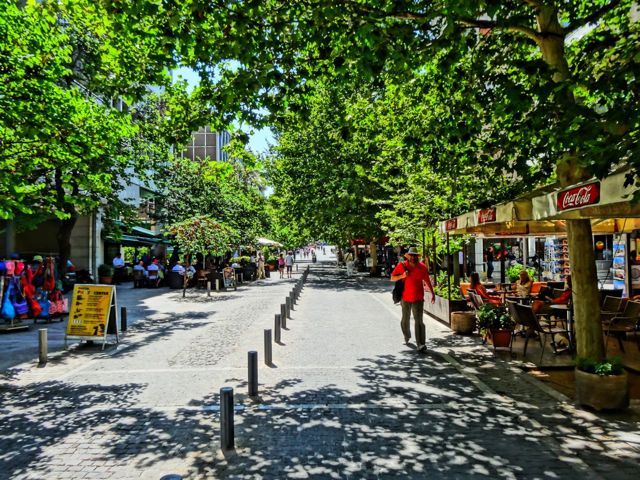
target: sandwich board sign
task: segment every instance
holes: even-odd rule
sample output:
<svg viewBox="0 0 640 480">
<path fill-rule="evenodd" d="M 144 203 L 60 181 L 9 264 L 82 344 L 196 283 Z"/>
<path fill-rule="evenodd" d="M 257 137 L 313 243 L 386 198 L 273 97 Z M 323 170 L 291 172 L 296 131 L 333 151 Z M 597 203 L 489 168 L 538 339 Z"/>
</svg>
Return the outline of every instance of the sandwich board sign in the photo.
<svg viewBox="0 0 640 480">
<path fill-rule="evenodd" d="M 65 349 L 68 340 L 103 341 L 103 350 L 105 344 L 115 336 L 115 343 L 119 342 L 118 333 L 116 287 L 111 285 L 76 284 L 74 287 L 65 339 Z"/>
</svg>

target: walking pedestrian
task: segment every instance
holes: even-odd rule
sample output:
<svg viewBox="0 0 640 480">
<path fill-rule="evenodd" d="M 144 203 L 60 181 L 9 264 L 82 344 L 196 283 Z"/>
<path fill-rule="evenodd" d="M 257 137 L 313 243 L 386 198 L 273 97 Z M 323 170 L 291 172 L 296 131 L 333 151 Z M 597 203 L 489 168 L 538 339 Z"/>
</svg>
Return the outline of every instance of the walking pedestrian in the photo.
<svg viewBox="0 0 640 480">
<path fill-rule="evenodd" d="M 493 264 L 495 256 L 494 253 L 495 253 L 494 248 L 493 246 L 489 246 L 485 254 L 485 259 L 487 266 L 487 280 L 492 280 L 492 275 L 494 270 L 494 266 Z"/>
<path fill-rule="evenodd" d="M 431 303 L 435 303 L 435 294 L 430 279 L 428 269 L 425 264 L 419 261 L 419 255 L 416 247 L 411 247 L 405 255 L 406 261 L 399 263 L 395 268 L 391 274 L 391 281 L 404 281 L 404 288 L 401 301 L 402 313 L 401 327 L 406 345 L 411 340 L 410 317 L 413 313 L 417 350 L 422 353 L 426 353 L 426 330 L 423 321 L 424 291 L 426 285 L 432 296 Z"/>
<path fill-rule="evenodd" d="M 294 258 L 291 251 L 289 251 L 287 256 L 285 257 L 285 261 L 287 276 L 287 278 L 291 278 L 292 274 L 292 269 L 294 262 Z"/>
<path fill-rule="evenodd" d="M 257 274 L 259 279 L 265 279 L 265 261 L 262 252 L 258 252 L 257 265 Z"/>
<path fill-rule="evenodd" d="M 278 263 L 278 268 L 280 276 L 279 278 L 284 278 L 284 274 L 285 260 L 282 253 L 279 254 Z"/>
</svg>

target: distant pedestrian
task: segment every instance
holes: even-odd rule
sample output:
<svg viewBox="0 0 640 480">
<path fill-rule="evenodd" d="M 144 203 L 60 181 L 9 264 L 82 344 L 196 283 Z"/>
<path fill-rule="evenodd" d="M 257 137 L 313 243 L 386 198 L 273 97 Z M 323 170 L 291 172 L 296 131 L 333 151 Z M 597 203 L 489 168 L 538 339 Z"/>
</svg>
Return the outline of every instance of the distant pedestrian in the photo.
<svg viewBox="0 0 640 480">
<path fill-rule="evenodd" d="M 257 263 L 257 273 L 258 279 L 264 279 L 266 278 L 265 271 L 265 261 L 262 252 L 258 252 Z"/>
<path fill-rule="evenodd" d="M 493 246 L 489 246 L 485 254 L 485 259 L 487 266 L 487 280 L 492 280 L 492 275 L 494 270 L 494 266 L 493 264 L 495 257 L 495 253 L 494 248 Z"/>
<path fill-rule="evenodd" d="M 125 263 L 120 253 L 119 253 L 112 259 L 112 264 L 114 268 L 113 283 L 118 286 L 124 278 L 125 274 Z"/>
<path fill-rule="evenodd" d="M 282 253 L 279 254 L 278 263 L 278 268 L 280 275 L 279 279 L 280 278 L 284 278 L 284 274 L 285 260 Z"/>
<path fill-rule="evenodd" d="M 285 257 L 285 261 L 287 276 L 287 278 L 291 278 L 292 274 L 292 269 L 294 262 L 295 261 L 291 251 L 289 251 L 287 256 Z"/>
<path fill-rule="evenodd" d="M 353 275 L 354 271 L 354 258 L 353 254 L 350 250 L 345 256 L 345 258 L 344 258 L 347 271 L 347 276 L 349 276 Z"/>
<path fill-rule="evenodd" d="M 419 255 L 416 247 L 411 247 L 405 255 L 406 261 L 399 263 L 395 268 L 391 274 L 391 282 L 402 281 L 405 283 L 401 301 L 402 313 L 401 327 L 406 345 L 411 340 L 410 317 L 413 312 L 415 327 L 415 334 L 417 346 L 417 350 L 422 353 L 426 352 L 426 330 L 423 321 L 424 293 L 425 285 L 432 294 L 431 303 L 435 303 L 435 294 L 430 279 L 428 269 L 425 264 L 419 261 Z"/>
</svg>

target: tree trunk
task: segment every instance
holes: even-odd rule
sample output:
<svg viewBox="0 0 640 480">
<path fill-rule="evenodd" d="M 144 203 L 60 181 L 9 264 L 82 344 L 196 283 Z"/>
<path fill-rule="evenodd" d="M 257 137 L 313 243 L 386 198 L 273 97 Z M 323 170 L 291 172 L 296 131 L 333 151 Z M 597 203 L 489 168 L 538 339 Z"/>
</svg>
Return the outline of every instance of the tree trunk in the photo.
<svg viewBox="0 0 640 480">
<path fill-rule="evenodd" d="M 572 274 L 574 316 L 576 327 L 576 333 L 577 353 L 578 357 L 593 359 L 599 361 L 604 360 L 604 348 L 602 326 L 600 315 L 599 294 L 597 286 L 597 276 L 591 224 L 589 219 L 567 220 L 570 262 Z"/>
<path fill-rule="evenodd" d="M 370 252 L 371 264 L 370 271 L 371 273 L 375 273 L 377 268 L 377 247 L 376 242 L 375 240 L 370 243 L 369 248 L 370 246 Z"/>
<path fill-rule="evenodd" d="M 599 300 L 591 224 L 589 219 L 567 220 L 569 252 L 571 262 L 574 316 L 578 357 L 582 357 L 600 361 L 604 359 L 604 339 L 601 326 Z M 560 82 L 568 80 L 570 76 L 569 68 L 564 49 L 565 33 L 558 20 L 557 9 L 551 6 L 542 6 L 537 12 L 537 23 L 540 34 L 537 40 L 543 59 L 553 71 L 553 81 Z M 556 169 L 558 178 L 563 187 L 585 180 L 590 176 L 579 163 L 577 155 L 570 153 L 558 160 Z"/>
<path fill-rule="evenodd" d="M 71 246 L 70 242 L 72 231 L 77 221 L 77 215 L 72 215 L 69 219 L 59 220 L 59 227 L 56 236 L 59 253 L 58 271 L 59 279 L 63 279 L 67 269 L 67 262 L 70 258 L 71 252 Z"/>
</svg>

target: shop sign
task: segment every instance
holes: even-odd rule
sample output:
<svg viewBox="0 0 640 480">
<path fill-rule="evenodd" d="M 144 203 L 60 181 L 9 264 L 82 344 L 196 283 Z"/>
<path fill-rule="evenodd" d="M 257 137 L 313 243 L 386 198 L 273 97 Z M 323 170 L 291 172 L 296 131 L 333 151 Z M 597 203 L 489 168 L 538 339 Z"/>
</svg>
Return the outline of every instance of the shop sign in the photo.
<svg viewBox="0 0 640 480">
<path fill-rule="evenodd" d="M 478 223 L 481 224 L 492 222 L 496 222 L 496 209 L 494 208 L 489 208 L 481 210 L 480 211 L 478 215 Z"/>
<path fill-rule="evenodd" d="M 457 218 L 453 218 L 455 219 L 450 219 L 445 222 L 445 230 L 448 231 L 454 230 L 457 229 Z"/>
<path fill-rule="evenodd" d="M 107 330 L 110 318 L 114 316 L 115 312 L 115 287 L 111 285 L 75 285 L 69 315 L 69 319 L 66 332 L 67 338 L 76 338 L 81 337 L 82 339 L 101 338 L 106 338 Z"/>
<path fill-rule="evenodd" d="M 557 209 L 561 211 L 593 205 L 599 203 L 600 199 L 600 182 L 595 182 L 584 185 L 559 192 L 557 196 Z"/>
</svg>

